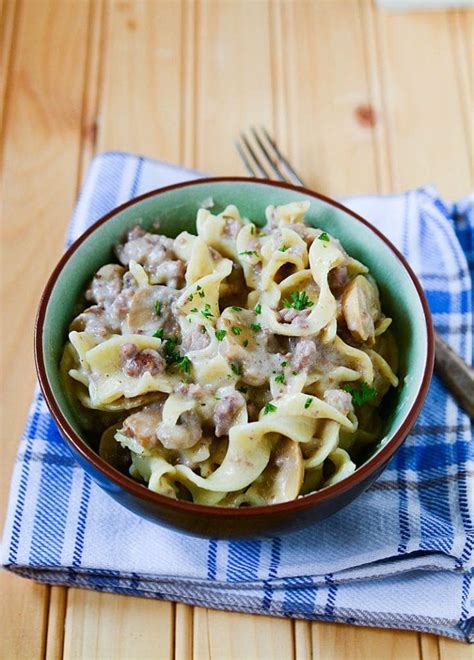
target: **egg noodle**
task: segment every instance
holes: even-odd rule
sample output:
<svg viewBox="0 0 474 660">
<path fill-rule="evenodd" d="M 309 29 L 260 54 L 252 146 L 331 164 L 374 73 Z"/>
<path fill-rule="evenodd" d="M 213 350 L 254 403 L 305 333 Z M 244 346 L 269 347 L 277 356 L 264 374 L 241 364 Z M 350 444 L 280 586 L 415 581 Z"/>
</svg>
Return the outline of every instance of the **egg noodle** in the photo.
<svg viewBox="0 0 474 660">
<path fill-rule="evenodd" d="M 284 502 L 333 484 L 350 475 L 384 433 L 379 404 L 391 386 L 397 387 L 397 350 L 388 319 L 381 310 L 377 286 L 364 265 L 348 255 L 335 237 L 303 223 L 310 204 L 304 201 L 266 209 L 267 224 L 261 228 L 243 217 L 233 204 L 217 215 L 202 207 L 197 214 L 197 236 L 184 231 L 173 239 L 135 227 L 115 250 L 120 263 L 102 266 L 86 291 L 81 313 L 73 320 L 61 364 L 63 380 L 86 429 L 102 432 L 99 451 L 104 458 L 159 494 L 203 504 L 233 507 Z"/>
</svg>

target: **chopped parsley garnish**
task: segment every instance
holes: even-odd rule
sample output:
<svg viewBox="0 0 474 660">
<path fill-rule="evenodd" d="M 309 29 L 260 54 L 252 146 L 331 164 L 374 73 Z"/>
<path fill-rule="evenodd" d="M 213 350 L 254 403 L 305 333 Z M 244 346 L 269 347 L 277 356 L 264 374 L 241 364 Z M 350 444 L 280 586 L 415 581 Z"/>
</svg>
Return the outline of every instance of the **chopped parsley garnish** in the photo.
<svg viewBox="0 0 474 660">
<path fill-rule="evenodd" d="M 155 301 L 154 306 L 154 311 L 156 316 L 160 316 L 161 312 L 161 309 L 162 305 L 161 301 Z"/>
<path fill-rule="evenodd" d="M 300 311 L 313 306 L 313 302 L 309 299 L 305 291 L 301 292 L 295 292 L 295 291 L 291 293 L 290 300 L 286 299 L 283 300 L 283 304 L 285 308 L 293 308 Z"/>
<path fill-rule="evenodd" d="M 197 313 L 198 311 L 199 310 L 195 307 L 191 309 L 190 312 L 193 313 Z"/>
<path fill-rule="evenodd" d="M 161 326 L 161 328 L 159 328 L 153 333 L 153 337 L 158 338 L 161 340 L 165 339 L 164 338 L 164 330 Z"/>
<path fill-rule="evenodd" d="M 289 246 L 283 244 L 279 249 L 279 251 L 284 252 L 288 250 L 289 248 Z"/>
<path fill-rule="evenodd" d="M 371 387 L 364 380 L 360 385 L 360 387 L 355 386 L 348 383 L 342 386 L 342 389 L 352 395 L 352 400 L 355 405 L 360 406 L 369 401 L 375 398 L 377 394 L 376 389 Z"/>
<path fill-rule="evenodd" d="M 281 366 L 282 368 L 286 367 L 288 363 L 287 361 L 283 361 L 281 364 Z"/>
<path fill-rule="evenodd" d="M 255 250 L 245 250 L 240 252 L 239 251 L 239 255 L 244 255 L 249 256 L 253 255 L 258 256 L 258 252 Z"/>
<path fill-rule="evenodd" d="M 255 225 L 251 224 L 250 229 L 251 236 L 252 235 L 256 234 L 255 233 Z"/>
<path fill-rule="evenodd" d="M 188 357 L 184 356 L 176 363 L 176 367 L 180 370 L 187 374 L 191 374 L 192 364 Z"/>
<path fill-rule="evenodd" d="M 254 310 L 257 315 L 261 313 L 262 310 L 261 305 L 262 304 L 257 304 L 255 308 L 255 310 Z"/>
<path fill-rule="evenodd" d="M 188 297 L 188 301 L 192 301 L 193 299 L 193 294 L 190 294 Z"/>
<path fill-rule="evenodd" d="M 308 397 L 305 402 L 304 407 L 306 409 L 307 409 L 312 405 L 313 399 Z"/>
<path fill-rule="evenodd" d="M 329 242 L 330 240 L 329 236 L 326 232 L 322 232 L 318 237 L 318 239 L 322 241 Z"/>
<path fill-rule="evenodd" d="M 230 308 L 234 311 L 242 311 L 242 308 L 238 306 L 233 306 Z"/>
<path fill-rule="evenodd" d="M 215 336 L 218 341 L 222 341 L 226 335 L 227 334 L 226 330 L 216 330 L 215 332 Z"/>
<path fill-rule="evenodd" d="M 197 290 L 199 297 L 203 298 L 205 296 L 205 292 L 204 291 L 200 285 L 198 285 L 197 288 Z"/>
<path fill-rule="evenodd" d="M 168 367 L 180 361 L 181 357 L 180 353 L 176 350 L 177 340 L 170 338 L 165 340 L 164 345 L 164 352 L 165 360 Z"/>
<path fill-rule="evenodd" d="M 267 403 L 264 408 L 263 414 L 265 415 L 276 411 L 277 409 L 278 408 L 274 405 L 270 403 Z"/>
<path fill-rule="evenodd" d="M 231 368 L 232 372 L 236 375 L 241 375 L 242 373 L 242 371 L 241 366 L 236 363 L 231 363 Z"/>
<path fill-rule="evenodd" d="M 232 326 L 231 329 L 232 333 L 235 335 L 240 335 L 242 330 L 240 327 L 236 326 Z"/>
<path fill-rule="evenodd" d="M 201 310 L 201 314 L 207 319 L 214 316 L 213 315 L 209 304 L 205 304 L 203 310 Z"/>
<path fill-rule="evenodd" d="M 251 322 L 250 327 L 254 332 L 257 332 L 261 330 L 261 324 L 257 323 L 252 323 Z"/>
<path fill-rule="evenodd" d="M 247 340 L 246 338 L 243 342 L 243 346 L 246 347 L 248 346 L 249 342 L 248 338 Z"/>
<path fill-rule="evenodd" d="M 275 376 L 275 382 L 281 384 L 285 384 L 285 376 L 283 372 L 279 373 Z"/>
<path fill-rule="evenodd" d="M 221 400 L 221 397 L 215 396 L 216 401 L 217 400 Z"/>
</svg>

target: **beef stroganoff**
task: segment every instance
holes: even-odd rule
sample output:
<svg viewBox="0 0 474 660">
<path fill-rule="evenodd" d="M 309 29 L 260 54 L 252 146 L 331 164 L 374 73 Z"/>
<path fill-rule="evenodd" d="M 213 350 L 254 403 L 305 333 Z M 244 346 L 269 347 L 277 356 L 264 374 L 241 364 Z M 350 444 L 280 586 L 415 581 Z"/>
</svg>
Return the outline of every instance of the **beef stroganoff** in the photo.
<svg viewBox="0 0 474 660">
<path fill-rule="evenodd" d="M 118 262 L 100 267 L 84 295 L 83 310 L 72 322 L 61 365 L 65 385 L 88 429 L 101 432 L 100 453 L 104 458 L 160 494 L 201 504 L 235 507 L 289 501 L 339 481 L 352 473 L 384 433 L 380 404 L 390 387 L 397 387 L 397 346 L 390 328 L 391 320 L 382 313 L 377 286 L 364 264 L 350 257 L 336 238 L 303 222 L 310 203 L 305 201 L 266 209 L 266 225 L 260 228 L 230 206 L 216 216 L 208 209 L 198 210 L 196 236 L 184 231 L 174 239 L 135 226 L 115 249 Z"/>
</svg>

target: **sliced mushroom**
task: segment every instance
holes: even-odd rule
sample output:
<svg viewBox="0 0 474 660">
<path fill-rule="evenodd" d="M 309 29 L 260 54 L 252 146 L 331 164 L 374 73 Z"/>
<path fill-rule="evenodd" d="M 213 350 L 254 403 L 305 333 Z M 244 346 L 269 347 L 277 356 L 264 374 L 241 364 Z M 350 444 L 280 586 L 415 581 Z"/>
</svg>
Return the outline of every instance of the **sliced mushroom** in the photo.
<svg viewBox="0 0 474 660">
<path fill-rule="evenodd" d="M 375 340 L 375 321 L 380 317 L 381 311 L 378 291 L 375 285 L 362 275 L 357 275 L 345 289 L 342 298 L 342 309 L 345 321 L 350 332 L 356 341 L 373 345 Z"/>
<path fill-rule="evenodd" d="M 165 286 L 157 285 L 142 288 L 136 291 L 132 299 L 129 312 L 127 319 L 128 329 L 130 333 L 151 335 L 160 328 L 163 328 L 165 336 L 177 336 L 179 328 L 171 308 L 172 303 L 176 297 L 176 292 Z"/>
<path fill-rule="evenodd" d="M 280 440 L 275 449 L 270 463 L 256 482 L 248 490 L 246 499 L 252 500 L 256 496 L 260 496 L 266 503 L 271 504 L 295 500 L 300 493 L 304 476 L 304 463 L 299 443 L 286 438 Z"/>
<path fill-rule="evenodd" d="M 99 454 L 108 464 L 122 472 L 126 472 L 128 470 L 131 461 L 130 452 L 128 448 L 122 446 L 115 438 L 115 434 L 120 426 L 120 423 L 109 427 L 102 434 L 99 447 Z"/>
<path fill-rule="evenodd" d="M 158 426 L 162 420 L 163 401 L 159 401 L 145 407 L 141 410 L 131 415 L 125 419 L 121 431 L 122 435 L 133 438 L 142 448 L 149 449 L 158 443 L 156 432 Z"/>
</svg>

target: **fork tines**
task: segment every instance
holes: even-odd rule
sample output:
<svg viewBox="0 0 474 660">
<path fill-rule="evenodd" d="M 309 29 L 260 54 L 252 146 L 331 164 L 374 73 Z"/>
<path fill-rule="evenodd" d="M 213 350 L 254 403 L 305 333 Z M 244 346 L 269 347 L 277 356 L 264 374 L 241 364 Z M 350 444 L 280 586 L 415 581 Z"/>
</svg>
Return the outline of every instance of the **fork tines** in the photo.
<svg viewBox="0 0 474 660">
<path fill-rule="evenodd" d="M 236 148 L 246 169 L 251 176 L 259 178 L 275 178 L 298 185 L 305 185 L 287 158 L 282 154 L 275 141 L 263 126 L 258 129 L 251 127 L 249 137 L 246 136 L 244 132 L 241 132 L 240 139 L 236 141 Z"/>
</svg>

